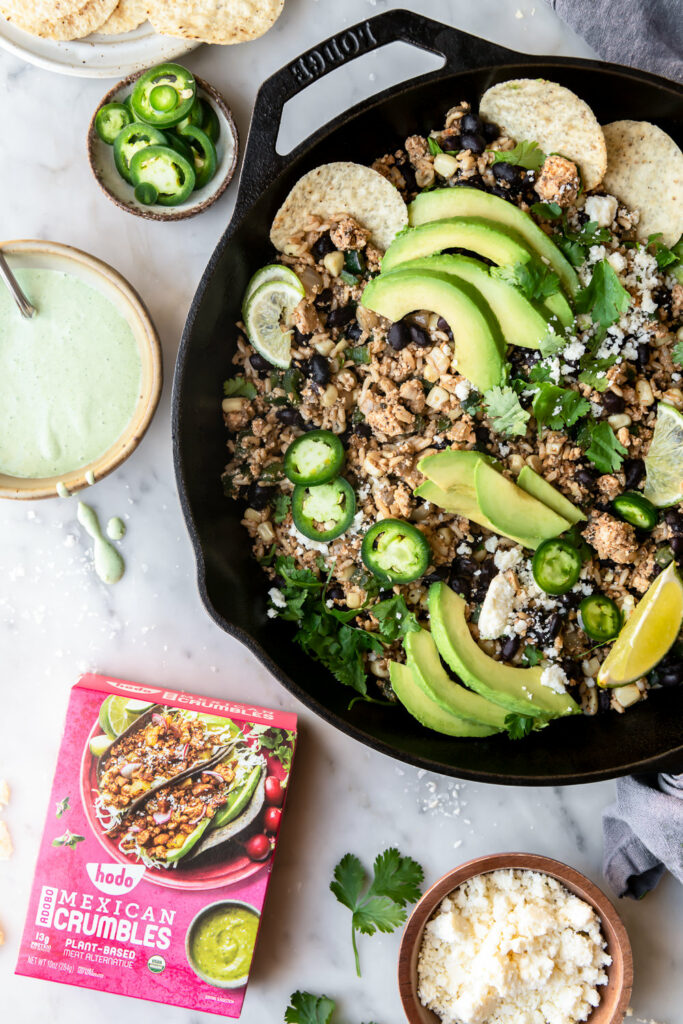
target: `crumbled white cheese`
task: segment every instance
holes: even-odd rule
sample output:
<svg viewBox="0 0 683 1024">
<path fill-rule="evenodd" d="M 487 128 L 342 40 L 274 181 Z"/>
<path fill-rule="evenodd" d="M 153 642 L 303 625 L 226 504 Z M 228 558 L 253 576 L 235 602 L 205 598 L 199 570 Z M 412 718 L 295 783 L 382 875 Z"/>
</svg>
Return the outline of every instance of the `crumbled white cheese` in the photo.
<svg viewBox="0 0 683 1024">
<path fill-rule="evenodd" d="M 308 550 L 314 550 L 326 555 L 329 553 L 329 546 L 326 544 L 312 540 L 306 537 L 292 524 L 289 530 L 289 534 L 301 545 Z"/>
<path fill-rule="evenodd" d="M 272 618 L 272 619 L 277 618 L 278 613 L 277 612 L 275 608 L 270 608 L 268 609 L 267 610 L 267 617 Z"/>
<path fill-rule="evenodd" d="M 597 222 L 599 227 L 610 227 L 614 220 L 617 211 L 618 203 L 616 198 L 610 195 L 605 196 L 590 196 L 586 199 L 585 206 L 585 210 L 588 215 L 590 220 Z"/>
<path fill-rule="evenodd" d="M 456 397 L 462 402 L 466 400 L 470 394 L 471 390 L 471 383 L 466 379 L 462 379 L 456 383 L 454 390 Z"/>
<path fill-rule="evenodd" d="M 282 591 L 276 587 L 273 587 L 268 591 L 268 595 L 276 608 L 285 608 L 287 603 L 284 595 Z"/>
<path fill-rule="evenodd" d="M 521 547 L 517 546 L 509 549 L 497 549 L 494 556 L 494 563 L 500 572 L 504 572 L 519 563 L 522 557 L 522 552 Z"/>
<path fill-rule="evenodd" d="M 574 338 L 566 345 L 562 352 L 562 355 L 565 360 L 572 361 L 578 361 L 584 353 L 586 348 L 585 344 L 578 339 Z"/>
<path fill-rule="evenodd" d="M 540 683 L 558 694 L 566 693 L 567 676 L 561 666 L 557 664 L 551 664 L 544 668 L 541 675 Z"/>
<path fill-rule="evenodd" d="M 493 552 L 497 549 L 499 542 L 499 538 L 493 534 L 491 537 L 487 538 L 484 544 L 485 549 L 489 552 Z"/>
<path fill-rule="evenodd" d="M 471 554 L 472 550 L 472 546 L 463 541 L 460 543 L 456 549 L 456 553 L 459 555 L 467 555 Z"/>
<path fill-rule="evenodd" d="M 598 987 L 607 983 L 605 967 L 611 963 L 598 918 L 592 907 L 568 891 L 557 880 L 535 871 L 500 870 L 475 876 L 446 896 L 426 926 L 418 959 L 418 994 L 423 1005 L 433 1010 L 444 1024 L 530 1024 L 543 1021 L 547 1024 L 570 1024 L 586 1020 L 600 1000 Z"/>
<path fill-rule="evenodd" d="M 483 603 L 477 625 L 482 639 L 496 639 L 504 634 L 514 604 L 515 590 L 512 584 L 504 574 L 500 573 L 494 577 L 489 586 Z"/>
<path fill-rule="evenodd" d="M 623 254 L 617 251 L 610 254 L 606 259 L 614 271 L 618 274 L 624 271 L 627 265 L 627 261 Z"/>
</svg>

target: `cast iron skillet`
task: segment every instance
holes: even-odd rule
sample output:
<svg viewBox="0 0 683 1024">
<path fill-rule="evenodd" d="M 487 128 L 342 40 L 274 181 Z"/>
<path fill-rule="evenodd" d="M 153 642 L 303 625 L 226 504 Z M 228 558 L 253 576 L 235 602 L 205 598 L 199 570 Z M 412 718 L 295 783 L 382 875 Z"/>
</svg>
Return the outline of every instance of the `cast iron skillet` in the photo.
<svg viewBox="0 0 683 1024">
<path fill-rule="evenodd" d="M 680 142 L 683 88 L 656 76 L 589 60 L 529 56 L 517 53 L 407 11 L 388 11 L 334 36 L 275 73 L 259 90 L 250 129 L 234 216 L 210 260 L 191 307 L 180 346 L 173 391 L 173 434 L 175 469 L 182 507 L 197 557 L 199 591 L 208 611 L 224 630 L 244 643 L 283 685 L 328 722 L 378 751 L 428 769 L 461 777 L 502 784 L 557 784 L 578 783 L 683 765 L 683 687 L 660 691 L 624 716 L 613 714 L 561 721 L 520 743 L 506 739 L 454 740 L 423 729 L 404 710 L 359 703 L 347 710 L 350 693 L 291 642 L 292 626 L 266 617 L 266 582 L 253 559 L 240 520 L 243 507 L 223 496 L 219 477 L 226 460 L 226 436 L 220 410 L 221 383 L 231 372 L 242 292 L 253 271 L 274 257 L 267 237 L 272 219 L 288 190 L 303 173 L 322 163 L 347 158 L 368 164 L 382 153 L 393 151 L 407 135 L 440 126 L 449 107 L 463 98 L 476 104 L 483 91 L 493 83 L 515 77 L 544 76 L 568 86 L 588 101 L 602 123 L 624 118 L 654 120 Z M 275 144 L 284 103 L 316 79 L 358 55 L 399 39 L 445 56 L 443 68 L 386 91 L 358 105 L 313 134 L 286 157 L 276 154 Z"/>
</svg>

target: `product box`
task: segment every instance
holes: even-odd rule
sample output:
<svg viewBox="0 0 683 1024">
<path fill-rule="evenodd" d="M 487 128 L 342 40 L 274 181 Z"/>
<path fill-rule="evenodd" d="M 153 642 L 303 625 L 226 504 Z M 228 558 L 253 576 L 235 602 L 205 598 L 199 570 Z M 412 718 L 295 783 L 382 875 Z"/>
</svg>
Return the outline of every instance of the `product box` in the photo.
<svg viewBox="0 0 683 1024">
<path fill-rule="evenodd" d="M 238 1018 L 240 1014 L 270 874 L 296 739 L 296 715 L 86 674 L 72 690 L 17 968 L 19 974 Z"/>
</svg>

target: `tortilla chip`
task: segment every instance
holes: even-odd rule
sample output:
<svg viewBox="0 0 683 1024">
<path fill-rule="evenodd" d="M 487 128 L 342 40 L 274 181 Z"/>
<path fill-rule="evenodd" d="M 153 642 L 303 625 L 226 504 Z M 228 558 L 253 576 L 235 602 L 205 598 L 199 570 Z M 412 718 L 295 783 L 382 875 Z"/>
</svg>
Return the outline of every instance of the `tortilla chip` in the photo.
<svg viewBox="0 0 683 1024">
<path fill-rule="evenodd" d="M 304 175 L 294 186 L 275 216 L 270 233 L 271 243 L 282 252 L 287 242 L 302 230 L 310 215 L 317 215 L 325 219 L 338 214 L 349 214 L 371 233 L 371 240 L 384 252 L 396 235 L 408 222 L 407 208 L 398 190 L 378 172 L 366 166 L 349 162 L 335 162 L 320 166 Z"/>
<path fill-rule="evenodd" d="M 4 779 L 0 779 L 0 807 L 8 805 L 10 800 L 10 788 L 8 783 Z"/>
<path fill-rule="evenodd" d="M 156 30 L 160 33 L 184 38 L 197 39 L 207 43 L 232 44 L 252 40 L 264 34 L 276 21 L 284 7 L 284 0 L 195 0 L 190 4 L 185 0 L 147 0 L 149 19 Z"/>
<path fill-rule="evenodd" d="M 121 34 L 133 30 L 147 20 L 147 0 L 118 0 L 118 4 L 106 22 L 96 30 L 100 34 Z"/>
<path fill-rule="evenodd" d="M 13 853 L 13 845 L 7 825 L 3 820 L 0 820 L 0 861 L 4 861 L 9 860 Z"/>
<path fill-rule="evenodd" d="M 483 94 L 480 105 L 480 116 L 497 124 L 516 141 L 535 141 L 546 154 L 559 154 L 575 162 L 581 171 L 584 188 L 588 190 L 595 188 L 602 180 L 607 164 L 606 148 L 602 130 L 590 107 L 574 93 L 559 84 L 540 79 L 515 79 L 495 85 Z"/>
<path fill-rule="evenodd" d="M 637 228 L 637 237 L 645 242 L 650 234 L 662 233 L 664 244 L 668 246 L 675 244 L 683 232 L 683 153 L 671 137 L 656 125 L 643 121 L 622 120 L 603 126 L 607 149 L 608 162 L 603 184 L 604 189 L 618 198 L 629 208 L 639 210 L 640 218 Z"/>
<path fill-rule="evenodd" d="M 71 40 L 84 37 L 97 30 L 109 17 L 117 5 L 118 0 L 33 0 L 29 3 L 24 0 L 0 0 L 0 14 L 17 27 L 35 36 L 58 40 Z"/>
</svg>

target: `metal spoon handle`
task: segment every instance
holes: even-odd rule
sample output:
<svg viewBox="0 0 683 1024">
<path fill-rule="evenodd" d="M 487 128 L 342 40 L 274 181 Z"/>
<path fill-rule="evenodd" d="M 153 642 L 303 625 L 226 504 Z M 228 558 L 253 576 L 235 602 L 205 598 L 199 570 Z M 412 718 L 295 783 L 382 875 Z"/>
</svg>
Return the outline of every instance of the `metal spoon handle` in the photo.
<svg viewBox="0 0 683 1024">
<path fill-rule="evenodd" d="M 37 310 L 28 300 L 21 289 L 8 263 L 0 250 L 0 276 L 7 286 L 15 301 L 23 317 L 30 319 L 36 314 Z"/>
</svg>

